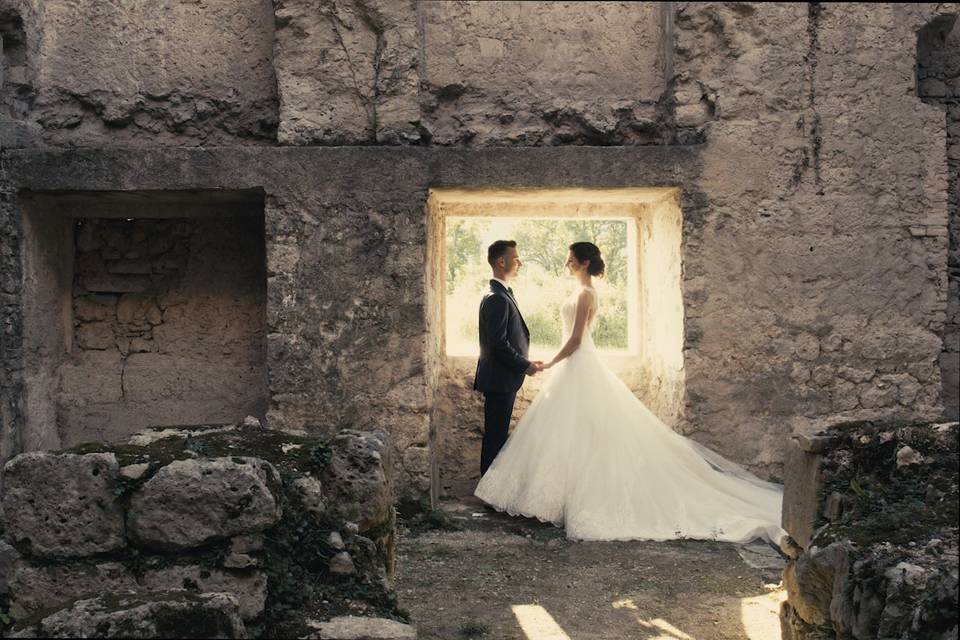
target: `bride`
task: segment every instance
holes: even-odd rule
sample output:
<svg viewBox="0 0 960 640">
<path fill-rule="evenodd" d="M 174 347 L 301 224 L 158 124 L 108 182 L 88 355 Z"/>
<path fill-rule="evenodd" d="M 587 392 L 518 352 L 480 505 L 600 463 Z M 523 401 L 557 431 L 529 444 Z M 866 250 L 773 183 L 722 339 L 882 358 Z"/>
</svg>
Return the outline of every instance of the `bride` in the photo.
<svg viewBox="0 0 960 640">
<path fill-rule="evenodd" d="M 475 495 L 494 508 L 515 515 L 533 517 L 565 527 L 567 538 L 586 540 L 670 539 L 689 538 L 745 542 L 761 537 L 775 543 L 784 533 L 780 526 L 782 491 L 778 485 L 763 481 L 694 441 L 682 437 L 660 421 L 602 361 L 591 335 L 599 301 L 591 279 L 604 273 L 604 263 L 598 246 L 588 242 L 570 244 L 566 267 L 581 286 L 560 306 L 565 344 L 544 369 L 551 369 L 542 388 L 475 490 Z"/>
</svg>

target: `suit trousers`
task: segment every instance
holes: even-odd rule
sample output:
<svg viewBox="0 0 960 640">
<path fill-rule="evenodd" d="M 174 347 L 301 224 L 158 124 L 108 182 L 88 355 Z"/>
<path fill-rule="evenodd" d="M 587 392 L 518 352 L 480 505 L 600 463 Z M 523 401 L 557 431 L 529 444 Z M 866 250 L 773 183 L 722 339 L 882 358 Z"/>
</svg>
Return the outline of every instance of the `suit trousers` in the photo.
<svg viewBox="0 0 960 640">
<path fill-rule="evenodd" d="M 486 393 L 484 405 L 484 429 L 481 456 L 481 476 L 485 473 L 496 457 L 508 438 L 509 432 L 509 426 L 516 398 L 517 392 L 507 393 Z"/>
</svg>

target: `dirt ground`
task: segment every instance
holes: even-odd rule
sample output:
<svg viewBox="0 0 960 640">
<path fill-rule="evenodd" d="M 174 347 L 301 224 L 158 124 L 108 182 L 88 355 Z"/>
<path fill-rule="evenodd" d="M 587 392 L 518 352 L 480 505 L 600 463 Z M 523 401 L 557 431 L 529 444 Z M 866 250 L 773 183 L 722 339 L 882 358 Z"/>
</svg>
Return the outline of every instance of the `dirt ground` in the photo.
<svg viewBox="0 0 960 640">
<path fill-rule="evenodd" d="M 558 640 L 629 639 L 662 640 L 769 640 L 781 638 L 777 613 L 784 592 L 778 588 L 782 558 L 765 544 L 744 546 L 706 541 L 634 542 L 575 542 L 567 540 L 560 529 L 534 520 L 512 517 L 485 509 L 478 500 L 441 503 L 441 508 L 461 530 L 401 530 L 396 583 L 401 605 L 410 612 L 422 640 Z"/>
</svg>

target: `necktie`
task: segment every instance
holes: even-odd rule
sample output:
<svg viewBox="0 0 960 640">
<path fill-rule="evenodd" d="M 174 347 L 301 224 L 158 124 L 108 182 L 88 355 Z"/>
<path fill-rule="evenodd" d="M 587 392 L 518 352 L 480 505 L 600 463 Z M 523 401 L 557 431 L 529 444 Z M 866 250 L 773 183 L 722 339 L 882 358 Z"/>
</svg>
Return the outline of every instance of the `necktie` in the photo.
<svg viewBox="0 0 960 640">
<path fill-rule="evenodd" d="M 507 290 L 511 297 L 513 296 L 513 292 L 512 288 L 508 287 Z"/>
</svg>

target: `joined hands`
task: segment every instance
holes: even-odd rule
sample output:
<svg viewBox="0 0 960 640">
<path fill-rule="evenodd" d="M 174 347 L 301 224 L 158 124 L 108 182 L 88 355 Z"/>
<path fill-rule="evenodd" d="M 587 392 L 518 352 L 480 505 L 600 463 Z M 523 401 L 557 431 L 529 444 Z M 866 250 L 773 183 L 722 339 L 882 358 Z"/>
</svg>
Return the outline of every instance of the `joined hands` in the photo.
<svg viewBox="0 0 960 640">
<path fill-rule="evenodd" d="M 533 376 L 537 373 L 545 370 L 551 367 L 553 363 L 546 363 L 539 361 L 531 361 L 530 365 L 526 371 L 526 375 Z"/>
</svg>

